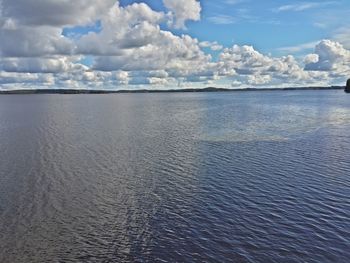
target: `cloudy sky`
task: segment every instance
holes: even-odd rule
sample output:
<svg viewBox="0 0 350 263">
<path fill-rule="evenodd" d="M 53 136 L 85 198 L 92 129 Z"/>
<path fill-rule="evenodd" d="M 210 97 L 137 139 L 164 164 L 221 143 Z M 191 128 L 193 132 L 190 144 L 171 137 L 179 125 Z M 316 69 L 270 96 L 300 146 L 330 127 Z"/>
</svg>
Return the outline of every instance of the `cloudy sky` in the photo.
<svg viewBox="0 0 350 263">
<path fill-rule="evenodd" d="M 141 1 L 123 0 L 0 0 L 0 89 L 37 88 L 139 89 L 148 88 L 158 89 L 213 86 L 231 88 L 330 85 L 343 84 L 346 78 L 350 76 L 350 0 L 329 1 L 267 0 L 145 0 Z"/>
</svg>

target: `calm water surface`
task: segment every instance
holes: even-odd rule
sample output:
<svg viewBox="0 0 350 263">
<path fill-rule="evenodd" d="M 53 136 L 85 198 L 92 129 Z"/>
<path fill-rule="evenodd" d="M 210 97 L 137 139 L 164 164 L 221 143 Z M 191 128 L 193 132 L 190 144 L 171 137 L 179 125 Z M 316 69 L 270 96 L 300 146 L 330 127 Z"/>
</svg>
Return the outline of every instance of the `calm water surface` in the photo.
<svg viewBox="0 0 350 263">
<path fill-rule="evenodd" d="M 0 96 L 0 263 L 30 262 L 323 262 L 350 262 L 350 98 L 341 91 L 264 92 L 159 94 L 75 95 L 34 95 Z"/>
</svg>

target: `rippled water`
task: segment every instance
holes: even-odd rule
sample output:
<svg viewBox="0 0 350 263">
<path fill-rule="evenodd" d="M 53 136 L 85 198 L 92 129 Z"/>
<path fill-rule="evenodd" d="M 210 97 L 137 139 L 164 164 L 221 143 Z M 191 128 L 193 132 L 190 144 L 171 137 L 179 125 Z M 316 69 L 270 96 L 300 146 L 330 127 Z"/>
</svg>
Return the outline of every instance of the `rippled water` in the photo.
<svg viewBox="0 0 350 263">
<path fill-rule="evenodd" d="M 0 263 L 31 262 L 234 262 L 349 262 L 350 254 L 350 98 L 341 91 L 292 91 L 288 92 L 253 92 L 219 93 L 86 95 L 42 95 L 0 96 Z"/>
</svg>

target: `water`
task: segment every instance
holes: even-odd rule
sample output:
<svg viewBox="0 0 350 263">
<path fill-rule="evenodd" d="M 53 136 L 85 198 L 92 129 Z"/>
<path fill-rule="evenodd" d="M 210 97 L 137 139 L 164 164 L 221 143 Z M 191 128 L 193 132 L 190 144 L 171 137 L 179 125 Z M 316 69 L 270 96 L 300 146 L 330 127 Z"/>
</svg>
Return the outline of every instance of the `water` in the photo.
<svg viewBox="0 0 350 263">
<path fill-rule="evenodd" d="M 350 98 L 341 91 L 279 91 L 271 92 L 85 95 L 38 95 L 0 96 L 0 263 L 30 262 L 341 262 L 349 262 L 350 252 Z"/>
</svg>

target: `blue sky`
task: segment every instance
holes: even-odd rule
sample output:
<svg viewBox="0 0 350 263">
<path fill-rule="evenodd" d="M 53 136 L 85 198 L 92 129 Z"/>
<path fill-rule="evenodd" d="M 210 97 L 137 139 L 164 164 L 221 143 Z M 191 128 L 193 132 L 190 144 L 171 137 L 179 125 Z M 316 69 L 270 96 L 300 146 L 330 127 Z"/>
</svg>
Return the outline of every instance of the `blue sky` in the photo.
<svg viewBox="0 0 350 263">
<path fill-rule="evenodd" d="M 318 1 L 262 0 L 201 0 L 202 12 L 202 17 L 200 22 L 187 22 L 187 29 L 186 33 L 203 41 L 216 41 L 228 47 L 234 44 L 244 45 L 245 44 L 252 45 L 261 51 L 274 54 L 289 53 L 279 49 L 287 47 L 295 47 L 333 37 L 340 28 L 348 26 L 350 22 L 350 1 L 345 0 L 331 1 Z M 160 0 L 140 1 L 125 0 L 120 3 L 125 6 L 134 2 L 144 2 L 156 10 L 165 11 L 164 6 Z M 181 34 L 185 31 L 181 30 L 174 33 Z M 306 49 L 301 51 L 306 53 Z"/>
<path fill-rule="evenodd" d="M 2 41 L 0 45 L 0 88 L 29 88 L 34 84 L 45 87 L 114 88 L 158 88 L 192 86 L 201 87 L 212 85 L 233 88 L 255 86 L 276 86 L 332 85 L 341 83 L 348 77 L 350 68 L 350 35 L 349 22 L 350 1 L 344 0 L 333 1 L 247 0 L 140 0 L 136 1 L 130 0 L 78 0 L 70 2 L 58 0 L 46 2 L 35 0 L 0 0 L 0 34 Z"/>
</svg>

